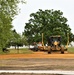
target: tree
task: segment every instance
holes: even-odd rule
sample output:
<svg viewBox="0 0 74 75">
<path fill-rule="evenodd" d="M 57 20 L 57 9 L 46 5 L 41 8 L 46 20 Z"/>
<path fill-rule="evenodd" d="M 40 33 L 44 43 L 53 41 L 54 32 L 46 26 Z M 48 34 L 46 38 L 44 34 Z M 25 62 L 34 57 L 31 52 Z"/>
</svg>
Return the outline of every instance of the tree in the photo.
<svg viewBox="0 0 74 75">
<path fill-rule="evenodd" d="M 18 14 L 19 10 L 18 5 L 18 3 L 23 2 L 25 1 L 23 0 L 0 0 L 0 49 L 2 49 L 6 47 L 6 45 L 11 37 L 10 38 L 11 34 L 11 29 L 13 26 L 12 27 L 12 22 L 14 18 L 14 16 Z"/>
<path fill-rule="evenodd" d="M 20 37 L 20 35 L 16 32 L 15 28 L 13 31 L 12 29 L 12 38 L 10 40 L 10 44 L 11 46 L 15 46 L 15 50 L 16 49 L 18 41 Z"/>
<path fill-rule="evenodd" d="M 72 37 L 73 35 L 71 31 L 71 29 L 67 23 L 68 20 L 66 20 L 68 19 L 63 16 L 63 12 L 62 12 L 59 10 L 52 10 L 54 9 L 50 10 L 44 10 L 44 11 L 40 9 L 38 9 L 40 10 L 35 13 L 30 14 L 31 19 L 30 17 L 28 24 L 27 22 L 24 29 L 24 35 L 26 35 L 29 43 L 31 43 L 35 41 L 36 42 L 41 41 L 41 37 L 42 39 L 41 34 L 44 33 L 44 42 L 47 42 L 47 38 L 52 35 L 61 35 L 62 37 L 62 43 L 65 44 L 67 43 L 67 32 L 69 34 L 70 38 L 70 43 L 72 41 Z"/>
<path fill-rule="evenodd" d="M 25 45 L 27 45 L 26 37 L 22 35 L 21 35 L 18 33 L 17 33 L 15 29 L 13 30 L 12 31 L 12 36 L 9 41 L 9 44 L 7 45 L 11 46 L 15 46 L 16 47 L 14 48 L 19 50 L 19 47 Z"/>
</svg>

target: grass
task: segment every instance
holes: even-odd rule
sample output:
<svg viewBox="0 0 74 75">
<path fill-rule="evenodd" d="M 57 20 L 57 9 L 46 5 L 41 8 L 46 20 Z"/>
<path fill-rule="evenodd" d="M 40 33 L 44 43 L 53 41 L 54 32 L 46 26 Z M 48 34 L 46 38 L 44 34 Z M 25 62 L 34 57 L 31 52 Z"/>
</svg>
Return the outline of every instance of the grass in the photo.
<svg viewBox="0 0 74 75">
<path fill-rule="evenodd" d="M 18 50 L 16 49 L 9 49 L 9 52 L 2 52 L 0 49 L 0 54 L 32 54 L 33 52 L 27 48 L 22 48 Z"/>
<path fill-rule="evenodd" d="M 9 52 L 2 52 L 2 50 L 0 50 L 0 54 L 32 54 L 34 52 L 32 51 L 27 48 L 22 48 L 18 50 L 16 49 L 9 49 Z M 74 47 L 68 47 L 68 53 L 70 53 L 74 54 Z"/>
<path fill-rule="evenodd" d="M 68 50 L 69 53 L 74 53 L 74 47 L 69 47 Z"/>
<path fill-rule="evenodd" d="M 10 50 L 10 54 L 13 54 L 15 53 L 18 54 L 16 53 L 21 54 L 31 54 L 33 52 L 27 48 L 22 48 L 18 50 L 12 49 Z"/>
<path fill-rule="evenodd" d="M 9 54 L 1 51 L 3 50 L 0 50 L 0 54 Z"/>
</svg>

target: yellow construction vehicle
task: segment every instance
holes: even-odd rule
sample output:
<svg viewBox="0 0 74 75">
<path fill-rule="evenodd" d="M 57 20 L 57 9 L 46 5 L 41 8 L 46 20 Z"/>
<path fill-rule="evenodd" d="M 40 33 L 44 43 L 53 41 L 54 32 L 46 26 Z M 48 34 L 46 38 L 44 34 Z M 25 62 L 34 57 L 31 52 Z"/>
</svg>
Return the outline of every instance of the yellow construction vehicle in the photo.
<svg viewBox="0 0 74 75">
<path fill-rule="evenodd" d="M 38 50 L 48 51 L 48 54 L 51 54 L 52 51 L 57 50 L 61 52 L 61 54 L 64 54 L 64 51 L 68 49 L 69 41 L 69 34 L 67 34 L 68 39 L 66 47 L 65 48 L 62 44 L 61 46 L 61 42 L 62 40 L 60 35 L 50 36 L 47 42 L 48 42 L 48 46 L 46 46 L 48 47 L 44 46 L 44 40 L 43 39 L 44 37 L 42 32 L 42 42 L 39 42 L 40 45 L 38 46 Z"/>
<path fill-rule="evenodd" d="M 48 54 L 52 54 L 50 53 L 54 50 L 58 50 L 61 51 L 62 54 L 64 54 L 64 48 L 65 47 L 61 46 L 61 36 L 59 35 L 55 35 L 57 36 L 50 36 L 48 40 Z"/>
<path fill-rule="evenodd" d="M 45 48 L 43 40 L 43 32 L 42 35 L 42 42 L 39 42 L 38 49 L 40 50 L 44 50 Z"/>
</svg>

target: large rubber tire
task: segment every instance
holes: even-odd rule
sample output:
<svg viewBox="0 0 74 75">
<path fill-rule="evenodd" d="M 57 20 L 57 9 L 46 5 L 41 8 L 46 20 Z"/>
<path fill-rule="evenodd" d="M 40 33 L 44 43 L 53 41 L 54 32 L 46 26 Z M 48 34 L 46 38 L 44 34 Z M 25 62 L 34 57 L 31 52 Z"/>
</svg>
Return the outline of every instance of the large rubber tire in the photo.
<svg viewBox="0 0 74 75">
<path fill-rule="evenodd" d="M 48 51 L 48 54 L 51 54 L 51 51 Z"/>
<path fill-rule="evenodd" d="M 48 50 L 48 54 L 51 54 L 51 47 L 49 45 Z"/>
<path fill-rule="evenodd" d="M 38 48 L 34 48 L 35 52 L 39 51 L 38 50 Z"/>
<path fill-rule="evenodd" d="M 34 49 L 33 49 L 36 53 L 38 50 L 38 46 L 34 46 Z"/>
<path fill-rule="evenodd" d="M 61 47 L 61 54 L 64 54 L 64 49 L 65 48 Z"/>
<path fill-rule="evenodd" d="M 64 51 L 61 51 L 61 54 L 64 54 Z"/>
</svg>

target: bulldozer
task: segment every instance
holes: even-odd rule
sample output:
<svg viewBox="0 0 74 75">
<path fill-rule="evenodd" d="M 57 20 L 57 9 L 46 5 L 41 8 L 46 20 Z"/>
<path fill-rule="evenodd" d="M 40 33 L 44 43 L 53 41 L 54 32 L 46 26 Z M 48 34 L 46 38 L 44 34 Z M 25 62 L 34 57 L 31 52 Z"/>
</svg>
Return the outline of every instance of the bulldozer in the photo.
<svg viewBox="0 0 74 75">
<path fill-rule="evenodd" d="M 48 39 L 48 54 L 51 54 L 52 51 L 56 51 L 57 50 L 61 52 L 61 54 L 64 54 L 64 48 L 61 44 L 61 36 L 59 35 L 55 35 L 57 36 L 50 36 Z"/>
</svg>

